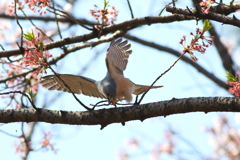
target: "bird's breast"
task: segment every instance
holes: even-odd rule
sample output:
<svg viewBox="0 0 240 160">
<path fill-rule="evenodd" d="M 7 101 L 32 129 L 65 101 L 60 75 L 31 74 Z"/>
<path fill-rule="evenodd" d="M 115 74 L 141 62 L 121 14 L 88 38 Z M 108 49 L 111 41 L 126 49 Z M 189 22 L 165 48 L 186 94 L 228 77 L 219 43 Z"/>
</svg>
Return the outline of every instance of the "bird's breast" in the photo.
<svg viewBox="0 0 240 160">
<path fill-rule="evenodd" d="M 131 94 L 133 93 L 134 85 L 129 79 L 124 77 L 120 75 L 114 75 L 112 76 L 116 84 L 116 99 L 121 100 L 125 100 L 129 102 L 132 101 L 132 96 Z"/>
</svg>

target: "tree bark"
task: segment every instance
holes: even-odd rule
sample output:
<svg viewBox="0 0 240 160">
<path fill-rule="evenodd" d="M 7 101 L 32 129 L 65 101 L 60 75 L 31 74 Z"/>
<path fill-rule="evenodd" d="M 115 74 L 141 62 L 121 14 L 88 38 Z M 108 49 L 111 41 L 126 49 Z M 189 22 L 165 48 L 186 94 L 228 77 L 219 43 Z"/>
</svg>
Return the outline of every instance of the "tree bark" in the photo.
<svg viewBox="0 0 240 160">
<path fill-rule="evenodd" d="M 101 125 L 101 129 L 102 129 L 109 124 L 114 123 L 123 123 L 127 121 L 136 120 L 142 121 L 148 118 L 160 116 L 166 117 L 168 115 L 183 113 L 196 112 L 206 112 L 204 113 L 213 112 L 240 112 L 240 99 L 235 97 L 195 97 L 193 98 L 188 98 L 178 99 L 174 98 L 171 100 L 157 102 L 125 107 L 112 108 L 108 109 L 102 109 L 91 111 L 86 111 L 82 112 L 78 111 L 49 110 L 40 108 L 36 110 L 32 109 L 8 109 L 0 110 L 0 123 L 21 122 L 38 122 L 57 123 L 64 124 L 87 125 Z"/>
</svg>

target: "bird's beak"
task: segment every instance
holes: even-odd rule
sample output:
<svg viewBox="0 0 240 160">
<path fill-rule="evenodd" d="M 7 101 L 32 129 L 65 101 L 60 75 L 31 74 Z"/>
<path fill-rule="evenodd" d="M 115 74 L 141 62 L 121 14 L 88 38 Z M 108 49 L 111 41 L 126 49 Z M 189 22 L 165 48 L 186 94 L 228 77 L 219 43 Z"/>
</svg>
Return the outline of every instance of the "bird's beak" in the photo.
<svg viewBox="0 0 240 160">
<path fill-rule="evenodd" d="M 118 101 L 115 97 L 110 97 L 108 98 L 109 104 L 115 105 Z"/>
</svg>

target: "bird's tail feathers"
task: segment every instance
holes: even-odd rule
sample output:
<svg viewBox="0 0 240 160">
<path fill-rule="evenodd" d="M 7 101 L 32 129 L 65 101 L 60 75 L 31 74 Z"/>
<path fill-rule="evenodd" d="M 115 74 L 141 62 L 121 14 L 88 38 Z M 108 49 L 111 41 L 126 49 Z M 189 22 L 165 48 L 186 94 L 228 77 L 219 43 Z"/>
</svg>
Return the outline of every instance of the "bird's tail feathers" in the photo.
<svg viewBox="0 0 240 160">
<path fill-rule="evenodd" d="M 133 94 L 138 95 L 139 95 L 148 90 L 150 86 L 142 85 L 135 84 L 135 89 L 133 93 Z M 153 86 L 149 89 L 158 88 L 164 87 L 162 86 Z"/>
</svg>

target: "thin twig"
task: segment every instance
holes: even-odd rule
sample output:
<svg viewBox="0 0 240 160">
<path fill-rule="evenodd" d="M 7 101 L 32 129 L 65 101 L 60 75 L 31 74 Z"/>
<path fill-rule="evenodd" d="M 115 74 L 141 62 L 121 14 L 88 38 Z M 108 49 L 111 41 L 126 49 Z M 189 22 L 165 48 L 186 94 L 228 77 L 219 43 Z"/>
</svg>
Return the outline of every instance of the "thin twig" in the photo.
<svg viewBox="0 0 240 160">
<path fill-rule="evenodd" d="M 57 15 L 56 11 L 61 12 L 59 13 L 63 13 L 63 14 L 59 14 L 57 14 L 66 18 L 69 18 L 77 24 L 78 24 L 84 28 L 88 30 L 92 30 L 92 29 L 80 23 L 78 22 L 80 21 L 78 21 L 67 13 L 63 11 L 57 9 L 53 7 L 50 6 L 48 7 L 54 10 L 53 14 L 54 13 L 56 15 Z M 48 9 L 49 12 L 52 12 L 52 11 Z M 66 15 L 67 15 L 68 16 L 64 16 Z M 65 14 L 65 15 L 62 15 L 64 14 Z"/>
<path fill-rule="evenodd" d="M 0 44 L 1 49 L 4 50 L 5 50 L 4 47 Z"/>
<path fill-rule="evenodd" d="M 184 54 L 181 54 L 177 60 L 164 72 L 159 76 L 156 78 L 156 79 L 151 85 L 148 89 L 148 90 L 145 91 L 141 97 L 138 103 L 136 104 L 140 104 L 144 97 L 154 84 L 165 74 L 172 69 L 173 66 L 181 59 Z"/>
<path fill-rule="evenodd" d="M 17 12 L 16 5 L 16 1 L 14 7 L 16 21 L 19 27 L 20 27 L 21 33 L 21 40 L 20 51 L 22 49 L 23 45 L 23 29 L 18 20 Z"/>
<path fill-rule="evenodd" d="M 108 100 L 105 100 L 101 101 L 95 104 L 96 105 L 91 104 L 89 105 L 93 106 L 93 111 L 95 107 L 97 107 L 108 106 L 112 104 L 108 103 L 100 105 L 99 104 L 104 102 L 108 102 Z M 131 106 L 135 104 L 132 103 L 115 103 L 118 105 L 123 105 L 128 106 L 126 105 L 131 105 Z M 116 106 L 115 105 L 115 107 L 116 107 Z"/>
<path fill-rule="evenodd" d="M 108 100 L 102 100 L 104 101 L 100 101 L 95 104 L 96 105 L 91 104 L 89 105 L 93 106 L 92 110 L 96 109 L 95 108 L 95 107 L 106 106 L 110 105 L 110 103 L 101 105 L 98 104 L 105 102 L 108 102 Z"/>
<path fill-rule="evenodd" d="M 172 0 L 173 5 L 175 8 L 176 4 L 175 6 L 175 0 Z"/>
<path fill-rule="evenodd" d="M 34 103 L 31 99 L 26 93 L 19 91 L 12 91 L 8 92 L 0 93 L 0 95 L 12 94 L 13 92 L 13 94 L 17 93 L 21 94 L 26 97 L 27 97 L 32 106 L 36 111 L 37 109 L 37 108 Z"/>
<path fill-rule="evenodd" d="M 53 72 L 56 77 L 57 75 L 57 78 L 61 80 L 61 81 L 69 90 L 77 102 L 79 102 L 79 104 L 80 104 L 86 109 L 89 111 L 92 110 L 92 109 L 88 107 L 79 100 L 68 85 L 62 80 L 58 74 L 58 73 L 55 72 L 50 65 L 49 63 L 48 65 L 49 69 Z"/>
<path fill-rule="evenodd" d="M 131 14 L 132 19 L 134 19 L 134 17 L 131 5 L 129 0 L 127 0 L 129 9 Z"/>
<path fill-rule="evenodd" d="M 168 3 L 161 11 L 158 16 L 161 16 L 162 12 L 166 9 L 166 7 L 172 4 L 172 3 L 177 1 L 178 0 L 173 0 L 173 2 Z"/>
<path fill-rule="evenodd" d="M 59 20 L 58 22 L 57 17 L 56 10 L 54 10 L 54 13 L 55 17 L 54 15 L 56 23 L 58 32 L 60 37 L 61 40 L 62 38 L 62 36 L 61 31 L 59 25 Z M 54 8 L 56 7 L 54 6 L 55 4 L 53 0 L 52 3 Z"/>
<path fill-rule="evenodd" d="M 128 39 L 136 42 L 145 46 L 147 46 L 155 49 L 159 51 L 163 51 L 170 54 L 175 56 L 178 57 L 181 55 L 181 52 L 178 51 L 168 47 L 159 44 L 153 43 L 155 42 L 150 42 L 139 38 L 128 34 L 122 36 Z M 194 68 L 198 70 L 198 72 L 202 73 L 205 76 L 218 85 L 224 89 L 227 90 L 229 89 L 229 84 L 228 86 L 225 82 L 218 78 L 213 74 L 205 69 L 197 63 L 192 63 L 192 60 L 189 58 L 185 56 L 182 57 L 183 62 L 184 62 L 190 65 Z"/>
<path fill-rule="evenodd" d="M 45 36 L 48 37 L 51 41 L 55 41 L 53 39 L 45 34 L 45 32 L 44 32 L 34 24 L 32 20 L 28 18 L 28 17 L 23 10 L 21 10 L 25 17 L 25 18 L 29 20 L 31 24 Z"/>
<path fill-rule="evenodd" d="M 233 5 L 234 0 L 232 0 L 230 3 L 230 5 Z"/>
<path fill-rule="evenodd" d="M 10 134 L 5 131 L 1 130 L 0 131 L 1 132 L 7 135 L 12 137 L 19 138 L 20 136 Z"/>
</svg>

